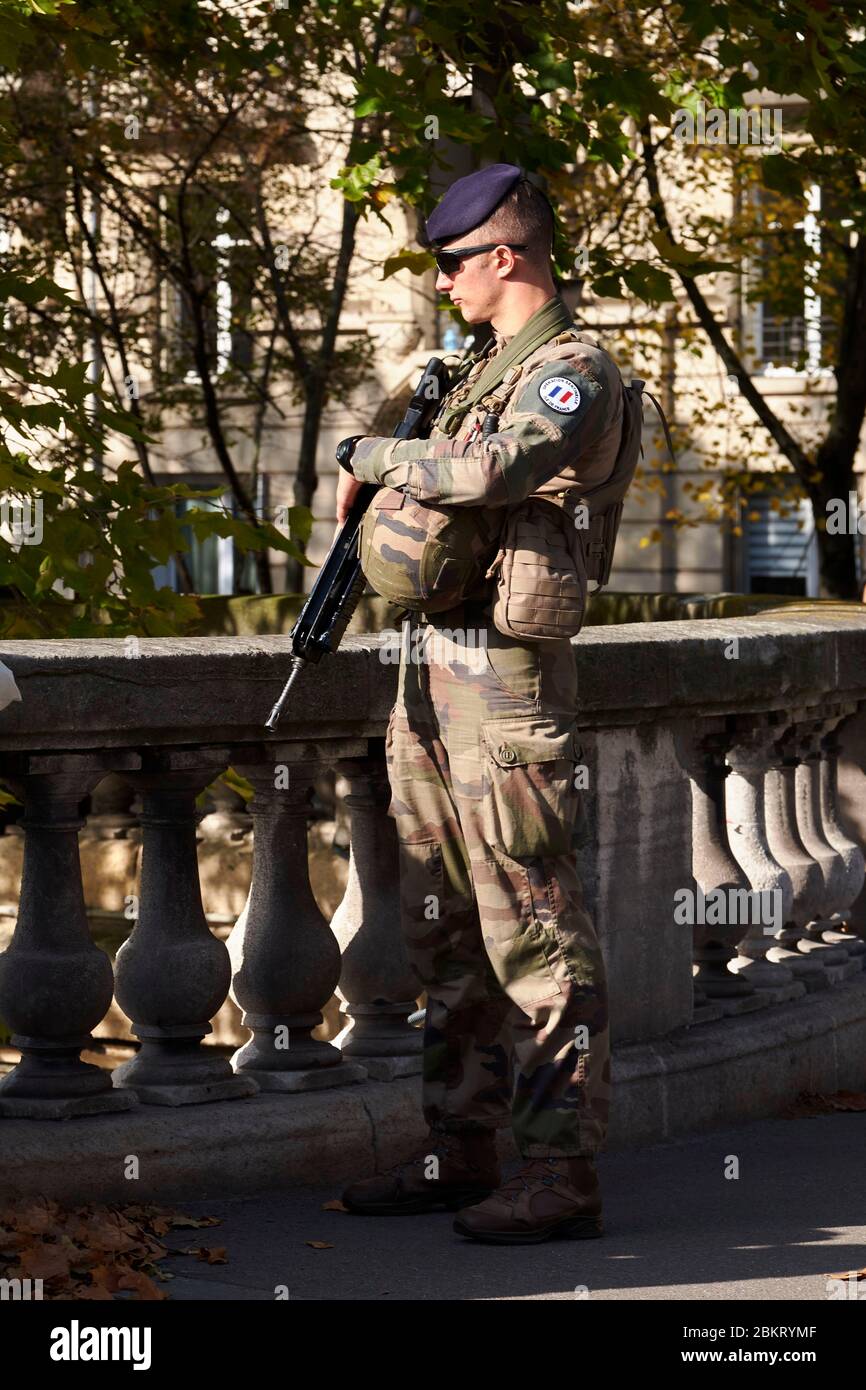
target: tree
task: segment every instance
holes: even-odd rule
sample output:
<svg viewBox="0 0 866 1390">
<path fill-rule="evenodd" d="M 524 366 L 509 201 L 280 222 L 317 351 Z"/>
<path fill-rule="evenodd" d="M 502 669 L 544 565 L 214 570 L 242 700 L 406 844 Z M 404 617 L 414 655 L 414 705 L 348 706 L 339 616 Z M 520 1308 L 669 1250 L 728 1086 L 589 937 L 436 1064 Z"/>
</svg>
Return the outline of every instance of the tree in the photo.
<svg viewBox="0 0 866 1390">
<path fill-rule="evenodd" d="M 854 535 L 827 531 L 827 506 L 854 488 L 853 464 L 866 407 L 866 226 L 866 5 L 832 6 L 828 0 L 791 0 L 762 7 L 711 0 L 684 0 L 675 6 L 614 0 L 604 8 L 506 4 L 489 17 L 432 0 L 413 8 L 418 44 L 399 72 L 411 90 L 424 90 L 423 72 L 448 70 L 450 92 L 471 91 L 473 115 L 458 107 L 467 128 L 448 131 L 455 140 L 476 140 L 479 157 L 520 159 L 544 179 L 564 210 L 569 235 L 559 240 L 559 268 L 564 277 L 573 277 L 575 249 L 583 253 L 590 290 L 603 297 L 627 297 L 646 306 L 645 329 L 663 340 L 669 335 L 675 282 L 692 313 L 682 337 L 695 350 L 696 331 L 711 345 L 754 417 L 740 458 L 692 496 L 735 522 L 735 496 L 761 483 L 747 463 L 746 442 L 789 465 L 795 488 L 810 498 L 818 531 L 823 588 L 833 597 L 857 597 Z M 747 341 L 711 304 L 726 273 L 735 277 L 737 293 L 752 300 L 772 295 L 774 278 L 792 291 L 804 272 L 812 302 L 821 300 L 829 322 L 820 363 L 804 362 L 807 396 L 819 371 L 832 371 L 836 394 L 824 419 L 807 409 L 802 421 L 773 409 L 756 385 Z M 705 146 L 686 156 L 674 133 L 676 115 L 702 101 L 727 113 L 761 90 L 802 97 L 805 142 L 783 141 L 780 151 L 756 160 L 738 146 Z M 373 76 L 371 100 L 387 106 L 394 185 L 406 197 L 424 201 L 410 137 L 418 122 L 393 73 L 388 80 Z M 816 215 L 823 253 L 804 265 L 804 238 L 779 239 L 769 263 L 746 279 L 745 265 L 780 214 L 789 231 L 803 216 L 807 188 L 819 184 L 830 194 Z M 699 192 L 706 179 L 738 189 L 751 183 L 788 203 L 770 219 L 766 202 L 728 221 L 707 217 Z M 389 267 L 421 270 L 428 263 L 407 252 Z M 696 186 L 691 201 L 674 196 L 685 170 Z M 668 515 L 680 525 L 694 520 L 675 508 Z"/>
<path fill-rule="evenodd" d="M 713 73 L 708 62 L 693 70 L 688 89 L 674 61 L 684 50 L 683 33 L 672 32 L 666 56 L 674 77 L 669 93 L 682 104 L 691 94 L 711 94 L 722 110 L 741 105 L 748 90 L 763 89 L 802 97 L 805 141 L 782 140 L 780 150 L 756 161 L 745 159 L 743 147 L 728 147 L 729 174 L 739 187 L 756 188 L 763 197 L 745 201 L 745 214 L 726 227 L 698 215 L 675 231 L 659 178 L 660 144 L 649 113 L 642 124 L 641 139 L 645 179 L 655 228 L 654 243 L 683 286 L 696 318 L 745 400 L 810 499 L 818 534 L 822 585 L 830 596 L 856 598 L 855 536 L 826 528 L 831 499 L 846 498 L 856 484 L 853 467 L 866 407 L 866 348 L 861 327 L 866 319 L 866 164 L 863 138 L 866 131 L 866 7 L 857 4 L 844 9 L 804 2 L 755 10 L 748 6 L 714 7 Z M 698 243 L 698 255 L 733 252 L 739 263 L 770 236 L 773 254 L 762 257 L 747 296 L 791 312 L 803 304 L 803 294 L 824 312 L 828 327 L 816 326 L 817 338 L 811 362 L 805 335 L 799 364 L 811 385 L 822 371 L 832 370 L 836 395 L 825 420 L 815 423 L 806 405 L 804 425 L 781 417 L 757 388 L 748 366 L 748 343 L 724 332 L 698 284 L 686 238 Z M 810 188 L 822 191 L 814 210 L 812 240 L 792 233 L 803 224 Z"/>
<path fill-rule="evenodd" d="M 358 228 L 365 217 L 389 221 L 393 208 L 430 209 L 432 176 L 462 146 L 475 164 L 502 158 L 520 163 L 540 176 L 565 213 L 556 258 L 561 277 L 582 275 L 595 295 L 627 297 L 665 353 L 677 332 L 697 351 L 702 337 L 734 380 L 755 421 L 752 439 L 782 458 L 811 500 L 820 532 L 823 583 L 828 593 L 852 595 L 855 539 L 824 529 L 827 499 L 847 493 L 866 402 L 863 319 L 864 4 L 856 0 L 842 12 L 825 0 L 788 0 L 756 10 L 739 0 L 683 0 L 676 6 L 615 0 L 603 8 L 510 0 L 483 14 L 469 0 L 289 1 L 239 0 L 210 8 L 184 2 L 167 10 L 146 0 L 46 5 L 38 16 L 21 0 L 15 24 L 38 28 L 39 48 L 18 65 L 18 93 L 30 82 L 26 104 L 8 93 L 3 112 L 30 145 L 4 191 L 22 226 L 35 186 L 61 188 L 76 236 L 61 249 L 78 280 L 74 310 L 49 301 L 22 315 L 22 355 L 44 364 L 50 347 L 70 343 L 71 360 L 104 366 L 115 411 L 132 431 L 139 467 L 147 478 L 155 438 L 181 410 L 197 419 L 234 495 L 238 514 L 260 545 L 264 531 L 252 491 L 266 421 L 283 408 L 281 392 L 301 402 L 303 414 L 295 491 L 297 540 L 316 485 L 316 456 L 323 413 L 330 399 L 349 400 L 367 371 L 368 343 L 340 341 L 341 320 L 351 287 L 372 270 L 359 253 Z M 744 256 L 773 231 L 766 211 L 713 222 L 700 203 L 672 196 L 684 162 L 673 128 L 678 114 L 702 99 L 728 111 L 759 87 L 803 97 L 808 142 L 750 162 L 742 150 L 700 148 L 687 166 L 694 180 L 754 182 L 786 204 L 779 226 L 793 228 L 800 192 L 815 181 L 844 190 L 845 213 L 821 212 L 824 256 L 808 268 L 811 289 L 843 279 L 835 349 L 823 358 L 837 388 L 828 418 L 793 419 L 774 410 L 756 386 L 747 344 L 723 313 L 724 296 L 778 293 L 785 287 L 743 276 Z M 126 275 L 130 261 L 178 301 L 179 341 L 197 375 L 161 367 L 167 347 Z M 691 499 L 734 519 L 734 495 L 751 476 L 744 458 L 729 460 Z M 62 94 L 63 136 L 48 100 L 30 102 L 34 82 L 50 71 Z M 409 247 L 386 263 L 384 274 L 428 272 L 432 258 Z M 318 194 L 330 168 L 343 199 L 337 224 L 329 228 Z M 221 264 L 233 259 L 236 289 L 228 325 L 220 319 Z M 135 405 L 123 389 L 139 370 L 151 383 Z M 55 252 L 62 227 L 47 198 L 44 217 Z M 777 244 L 803 270 L 802 240 Z M 259 560 L 259 586 L 268 587 L 266 560 Z M 677 309 L 677 294 L 690 308 L 684 323 Z M 672 508 L 676 525 L 694 519 Z"/>
<path fill-rule="evenodd" d="M 63 118 L 70 74 L 116 72 L 120 58 L 105 42 L 106 17 L 56 3 L 1 0 L 4 99 L 0 111 L 0 162 L 6 187 L 15 189 L 5 208 L 8 245 L 0 291 L 4 305 L 4 346 L 0 355 L 0 486 L 5 490 L 2 519 L 11 535 L 0 551 L 0 579 L 9 600 L 3 607 L 2 625 L 5 635 L 169 633 L 198 615 L 196 603 L 155 587 L 151 568 L 187 546 L 174 512 L 178 502 L 199 495 L 186 486 L 155 487 L 148 463 L 149 438 L 133 393 L 121 400 L 116 381 L 112 381 L 114 400 L 100 386 L 103 335 L 90 301 L 76 297 L 54 280 L 56 241 L 39 235 L 53 225 L 65 239 L 68 225 L 57 213 L 58 193 L 67 193 L 67 181 L 45 176 L 57 170 L 45 150 L 26 138 L 22 121 L 22 97 L 55 101 Z M 289 538 L 254 518 L 242 520 L 193 508 L 184 519 L 196 535 L 231 535 L 240 548 L 261 552 L 268 544 L 300 558 L 304 518 Z M 143 480 L 126 460 L 110 466 L 105 458 L 108 435 L 132 442 L 145 475 Z M 75 208 L 89 234 L 85 243 L 92 250 L 95 238 L 78 201 Z M 116 331 L 118 311 L 107 295 L 107 319 Z M 81 263 L 70 257 L 79 292 L 83 289 Z M 93 359 L 86 358 L 87 329 L 92 329 Z M 64 84 L 44 80 L 50 71 L 67 79 Z"/>
</svg>

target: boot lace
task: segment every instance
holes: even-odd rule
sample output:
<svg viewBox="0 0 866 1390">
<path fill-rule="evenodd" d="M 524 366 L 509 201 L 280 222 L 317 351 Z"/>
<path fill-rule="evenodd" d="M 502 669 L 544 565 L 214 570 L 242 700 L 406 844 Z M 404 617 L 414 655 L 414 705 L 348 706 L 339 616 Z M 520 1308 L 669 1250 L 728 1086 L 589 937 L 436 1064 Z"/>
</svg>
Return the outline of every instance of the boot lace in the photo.
<svg viewBox="0 0 866 1390">
<path fill-rule="evenodd" d="M 553 1186 L 556 1182 L 565 1181 L 566 1175 L 550 1167 L 550 1159 L 536 1158 L 526 1163 L 513 1177 L 509 1179 L 498 1189 L 497 1195 L 515 1203 L 523 1192 L 531 1190 L 532 1186 L 540 1181 L 547 1186 Z"/>
</svg>

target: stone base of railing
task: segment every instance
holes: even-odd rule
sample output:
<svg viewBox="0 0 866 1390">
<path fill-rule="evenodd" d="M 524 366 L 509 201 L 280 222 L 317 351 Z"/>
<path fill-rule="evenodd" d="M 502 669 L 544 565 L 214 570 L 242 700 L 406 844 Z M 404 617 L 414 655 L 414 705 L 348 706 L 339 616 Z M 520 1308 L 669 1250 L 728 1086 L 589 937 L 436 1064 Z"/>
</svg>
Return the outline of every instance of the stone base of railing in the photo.
<svg viewBox="0 0 866 1390">
<path fill-rule="evenodd" d="M 361 1059 L 371 1079 L 379 1081 L 391 1081 L 401 1078 L 420 1075 L 423 1067 L 423 1059 L 420 1053 L 413 1056 L 406 1055 L 398 1057 L 369 1057 Z"/>
<path fill-rule="evenodd" d="M 367 1079 L 368 1073 L 362 1065 L 351 1061 L 347 1061 L 331 1066 L 294 1070 L 272 1071 L 251 1071 L 248 1075 L 259 1091 L 292 1094 L 323 1090 L 361 1083 Z"/>
<path fill-rule="evenodd" d="M 51 1073 L 52 1058 L 50 1054 L 43 1059 L 32 1057 L 0 1082 L 0 1120 L 14 1118 L 56 1120 L 128 1111 L 139 1104 L 139 1097 L 133 1092 L 114 1087 L 106 1073 L 95 1066 L 79 1063 L 72 1073 L 72 1082 L 75 1092 L 72 1096 L 65 1094 L 62 1080 L 54 1083 Z M 47 1081 L 54 1094 L 39 1094 L 38 1084 L 45 1086 Z M 31 1079 L 35 1077 L 38 1085 L 30 1087 Z"/>
<path fill-rule="evenodd" d="M 128 1112 L 48 1126 L 17 1119 L 0 1120 L 4 1159 L 0 1189 L 1 1197 L 46 1195 L 62 1202 L 176 1201 L 244 1195 L 308 1185 L 334 1184 L 335 1196 L 342 1184 L 398 1161 L 426 1132 L 420 1108 L 420 1079 L 416 1076 L 382 1082 L 374 1080 L 325 1091 L 287 1096 L 262 1093 L 234 1104 L 204 1104 L 174 1108 L 143 1104 Z M 807 997 L 733 1018 L 703 1022 L 651 1042 L 619 1046 L 613 1052 L 613 1099 L 608 1149 L 636 1146 L 775 1114 L 802 1093 L 866 1089 L 866 975 L 861 970 L 853 979 Z M 515 1156 L 510 1131 L 500 1134 L 502 1157 Z M 130 1154 L 137 1156 L 137 1179 L 128 1177 Z"/>
</svg>

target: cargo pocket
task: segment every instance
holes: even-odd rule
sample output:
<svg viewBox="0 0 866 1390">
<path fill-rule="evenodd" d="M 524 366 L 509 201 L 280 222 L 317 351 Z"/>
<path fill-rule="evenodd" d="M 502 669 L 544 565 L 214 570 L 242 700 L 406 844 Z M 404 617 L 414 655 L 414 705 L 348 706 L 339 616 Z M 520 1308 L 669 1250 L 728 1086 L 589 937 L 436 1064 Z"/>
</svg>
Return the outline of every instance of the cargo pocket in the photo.
<svg viewBox="0 0 866 1390">
<path fill-rule="evenodd" d="M 570 852 L 574 843 L 574 831 L 581 795 L 575 786 L 576 768 L 581 756 L 575 719 L 571 716 L 523 716 L 482 722 L 485 780 L 482 823 L 487 844 L 515 858 L 530 856 L 554 856 Z"/>
<path fill-rule="evenodd" d="M 448 916 L 445 910 L 445 879 L 442 847 L 437 840 L 399 841 L 401 922 L 408 959 L 417 979 L 425 988 L 429 988 L 439 976 L 442 957 L 449 954 L 451 947 L 448 931 Z"/>
<path fill-rule="evenodd" d="M 391 795 L 387 813 L 397 821 L 398 834 L 402 839 L 417 828 L 418 819 L 424 812 L 424 807 L 418 805 L 419 793 L 426 785 L 430 767 L 429 755 L 418 733 L 411 729 L 404 709 L 398 704 L 392 710 L 385 735 L 385 759 Z"/>
<path fill-rule="evenodd" d="M 551 956 L 559 956 L 558 944 L 549 936 L 537 914 L 536 908 L 544 911 L 548 904 L 535 904 L 527 866 L 512 858 L 496 847 L 492 847 L 484 861 L 475 866 L 475 882 L 484 946 L 500 986 L 517 1006 L 524 1009 L 560 994 L 562 988 L 551 963 Z"/>
</svg>

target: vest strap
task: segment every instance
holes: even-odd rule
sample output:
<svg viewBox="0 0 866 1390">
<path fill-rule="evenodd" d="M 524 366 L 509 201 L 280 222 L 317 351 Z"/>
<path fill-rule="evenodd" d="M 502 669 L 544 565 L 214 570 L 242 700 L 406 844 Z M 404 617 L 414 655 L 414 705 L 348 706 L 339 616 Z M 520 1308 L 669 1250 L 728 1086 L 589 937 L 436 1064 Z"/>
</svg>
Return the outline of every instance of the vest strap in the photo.
<svg viewBox="0 0 866 1390">
<path fill-rule="evenodd" d="M 453 434 L 461 418 L 466 414 L 485 396 L 490 394 L 498 387 L 509 370 L 525 361 L 532 353 L 566 330 L 574 329 L 573 320 L 563 300 L 557 295 L 542 305 L 507 345 L 483 370 L 467 395 L 452 407 L 446 407 L 436 422 L 438 428 L 449 435 Z"/>
</svg>

